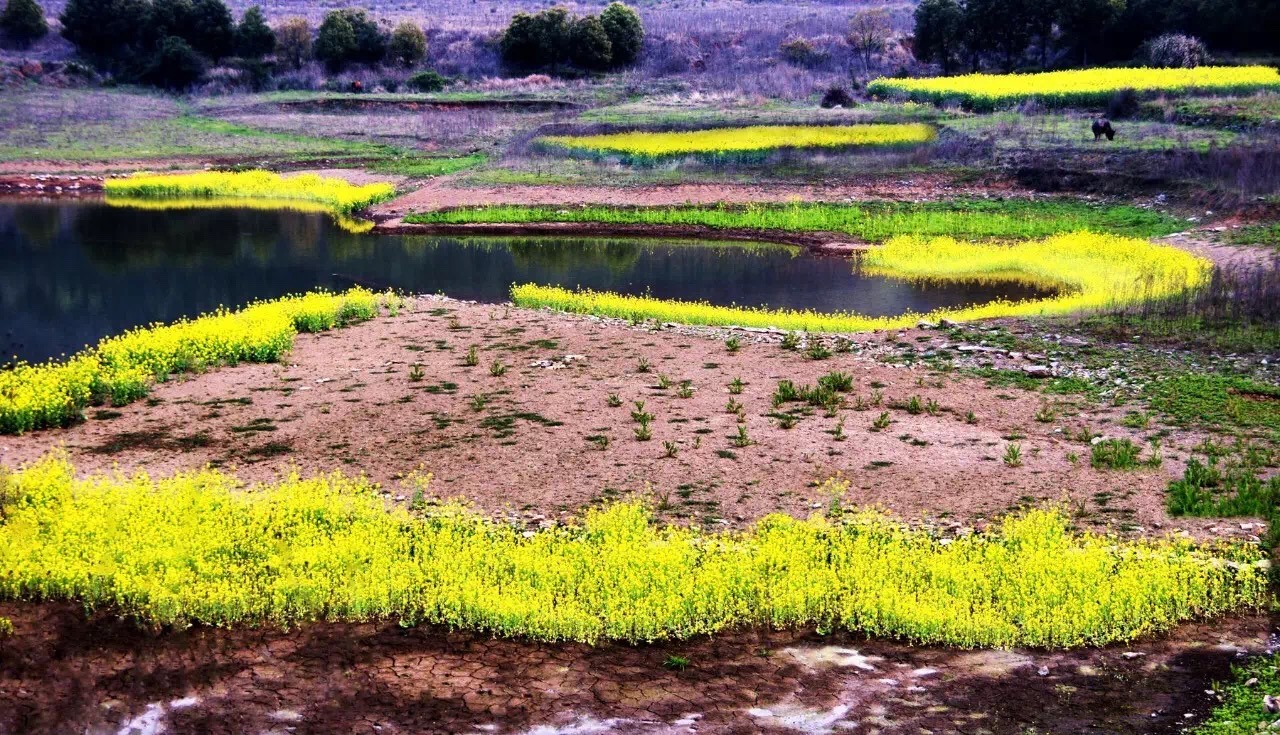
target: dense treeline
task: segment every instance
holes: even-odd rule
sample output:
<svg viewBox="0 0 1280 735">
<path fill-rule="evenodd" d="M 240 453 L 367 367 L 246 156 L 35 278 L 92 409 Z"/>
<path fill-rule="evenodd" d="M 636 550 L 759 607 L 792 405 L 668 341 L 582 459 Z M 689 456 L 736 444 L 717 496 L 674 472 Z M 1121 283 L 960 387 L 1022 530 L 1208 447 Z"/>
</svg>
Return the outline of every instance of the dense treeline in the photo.
<svg viewBox="0 0 1280 735">
<path fill-rule="evenodd" d="M 207 65 L 233 56 L 244 59 L 259 59 L 275 48 L 274 32 L 267 26 L 261 9 L 255 6 L 248 9 L 238 24 L 222 0 L 68 0 L 61 17 L 63 36 L 76 45 L 81 54 L 124 78 L 140 80 L 167 87 L 185 87 L 203 76 Z"/>
<path fill-rule="evenodd" d="M 1280 3 L 1275 0 L 922 0 L 915 10 L 915 53 L 919 59 L 940 64 L 947 72 L 993 65 L 1009 71 L 1031 63 L 1043 68 L 1062 60 L 1075 65 L 1132 59 L 1150 39 L 1167 34 L 1188 34 L 1201 38 L 1214 50 L 1280 52 Z"/>
<path fill-rule="evenodd" d="M 25 47 L 46 35 L 48 28 L 43 11 L 34 0 L 8 0 L 0 14 L 0 35 L 6 40 L 20 47 Z"/>
<path fill-rule="evenodd" d="M 572 16 L 563 8 L 556 7 L 533 14 L 517 13 L 500 39 L 500 48 L 504 62 L 510 67 L 523 70 L 545 70 L 560 71 L 570 68 L 588 71 L 603 71 L 629 65 L 636 61 L 644 40 L 644 30 L 640 17 L 634 10 L 619 2 L 614 2 L 598 15 Z"/>
<path fill-rule="evenodd" d="M 141 81 L 171 88 L 184 88 L 201 79 L 211 64 L 233 65 L 261 79 L 276 67 L 296 69 L 315 59 L 334 75 L 355 64 L 373 68 L 383 64 L 411 69 L 423 61 L 428 51 L 426 35 L 418 24 L 403 22 L 390 31 L 361 8 L 345 8 L 328 12 L 314 31 L 304 18 L 288 18 L 274 29 L 269 26 L 260 7 L 248 8 L 238 24 L 223 0 L 68 0 L 61 17 L 62 33 L 88 59 L 122 79 Z M 517 13 L 496 43 L 507 67 L 519 71 L 547 70 L 555 73 L 610 70 L 635 63 L 644 41 L 644 28 L 637 12 L 617 1 L 598 14 L 576 17 L 563 8 L 553 8 L 533 14 Z M 8 0 L 14 38 L 35 36 L 29 16 L 44 17 L 34 0 Z M 429 91 L 441 87 L 447 80 L 430 70 L 411 77 L 409 86 Z"/>
</svg>

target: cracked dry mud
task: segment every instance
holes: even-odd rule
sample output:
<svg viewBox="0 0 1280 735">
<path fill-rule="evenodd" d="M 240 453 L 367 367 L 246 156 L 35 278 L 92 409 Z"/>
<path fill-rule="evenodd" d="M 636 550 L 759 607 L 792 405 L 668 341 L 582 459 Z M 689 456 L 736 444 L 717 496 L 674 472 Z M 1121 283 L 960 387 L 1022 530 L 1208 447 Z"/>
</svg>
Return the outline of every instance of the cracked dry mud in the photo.
<svg viewBox="0 0 1280 735">
<path fill-rule="evenodd" d="M 1268 648 L 1269 618 L 1247 617 L 1209 625 L 1188 625 L 1166 638 L 1077 652 L 973 651 L 911 646 L 841 634 L 823 636 L 810 632 L 742 631 L 689 641 L 632 646 L 527 643 L 427 628 L 403 629 L 393 623 L 354 625 L 315 623 L 293 631 L 196 629 L 150 633 L 106 616 L 88 619 L 71 604 L 2 604 L 0 614 L 12 617 L 19 633 L 0 647 L 0 733 L 65 733 L 157 735 L 161 733 L 536 733 L 543 735 L 698 733 L 1028 733 L 1172 733 L 1215 703 L 1206 683 L 1227 676 L 1231 662 Z M 663 666 L 668 654 L 684 655 L 691 664 L 680 672 Z"/>
</svg>

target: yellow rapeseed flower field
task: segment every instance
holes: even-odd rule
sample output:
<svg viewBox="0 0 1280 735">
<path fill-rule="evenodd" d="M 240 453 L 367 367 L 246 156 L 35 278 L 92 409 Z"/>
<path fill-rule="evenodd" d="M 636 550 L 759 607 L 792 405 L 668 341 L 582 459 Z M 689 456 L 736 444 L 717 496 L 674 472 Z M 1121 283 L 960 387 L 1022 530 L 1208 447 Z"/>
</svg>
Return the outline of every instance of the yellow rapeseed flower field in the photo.
<svg viewBox="0 0 1280 735">
<path fill-rule="evenodd" d="M 121 335 L 105 338 L 95 347 L 64 361 L 38 365 L 20 364 L 13 369 L 0 371 L 0 435 L 64 425 L 80 418 L 85 407 L 94 401 L 123 405 L 144 396 L 153 382 L 165 380 L 170 374 L 244 361 L 261 362 L 277 360 L 290 350 L 297 333 L 320 331 L 376 316 L 382 297 L 360 288 L 341 294 L 313 293 L 253 304 L 238 311 L 223 310 L 198 318 L 132 330 Z"/>
<path fill-rule="evenodd" d="M 744 532 L 709 533 L 682 527 L 655 527 L 645 506 L 629 502 L 589 511 L 576 524 L 532 533 L 451 506 L 423 518 L 398 507 L 388 510 L 372 485 L 337 474 L 246 488 L 228 476 L 210 469 L 162 479 L 114 474 L 79 479 L 67 458 L 56 453 L 5 479 L 0 512 L 0 599 L 76 599 L 91 608 L 108 607 L 152 625 L 292 623 L 316 620 L 366 621 L 387 618 L 539 639 L 648 641 L 707 634 L 737 626 L 812 626 L 967 647 L 1102 645 L 1165 630 L 1182 621 L 1262 606 L 1270 599 L 1261 551 L 1248 545 L 1201 547 L 1184 540 L 1130 540 L 1070 532 L 1068 519 L 1053 511 L 1034 511 L 1008 518 L 991 531 L 945 542 L 869 511 L 802 520 L 771 514 Z"/>
<path fill-rule="evenodd" d="M 634 132 L 581 136 L 551 136 L 538 139 L 541 143 L 563 149 L 597 155 L 619 155 L 637 160 L 653 159 L 694 154 L 715 157 L 722 157 L 784 149 L 816 148 L 833 149 L 849 147 L 911 145 L 930 142 L 937 136 L 934 128 L 925 124 L 863 124 L 843 126 L 757 126 L 713 129 L 679 132 Z"/>
<path fill-rule="evenodd" d="M 897 236 L 863 255 L 864 272 L 902 280 L 925 281 L 1020 280 L 1059 292 L 1050 298 L 1017 302 L 999 301 L 921 314 L 872 317 L 851 313 L 832 313 L 725 306 L 525 284 L 512 288 L 513 301 L 521 306 L 601 315 L 636 320 L 650 319 L 695 324 L 760 327 L 821 332 L 853 332 L 910 327 L 922 319 L 964 321 L 995 317 L 1059 315 L 1176 296 L 1206 284 L 1212 267 L 1207 260 L 1178 249 L 1134 238 L 1080 232 L 1012 244 L 964 242 L 944 237 Z"/>
<path fill-rule="evenodd" d="M 949 100 L 958 100 L 971 109 L 986 111 L 1033 99 L 1054 107 L 1102 105 L 1117 91 L 1131 89 L 1139 93 L 1187 94 L 1192 93 L 1246 93 L 1265 90 L 1280 90 L 1280 72 L 1269 66 L 1241 66 L 1223 67 L 1203 66 L 1194 68 L 1099 68 L 1026 74 L 981 74 L 928 78 L 880 78 L 868 85 L 868 93 L 885 97 L 906 97 L 912 100 L 940 104 Z"/>
<path fill-rule="evenodd" d="M 207 172 L 188 174 L 138 174 L 122 179 L 108 179 L 104 184 L 108 198 L 115 197 L 162 199 L 194 198 L 198 197 L 273 200 L 296 200 L 323 204 L 335 213 L 346 213 L 391 198 L 395 192 L 394 186 L 385 182 L 357 186 L 338 178 L 325 178 L 312 174 L 285 176 L 265 171 Z"/>
</svg>

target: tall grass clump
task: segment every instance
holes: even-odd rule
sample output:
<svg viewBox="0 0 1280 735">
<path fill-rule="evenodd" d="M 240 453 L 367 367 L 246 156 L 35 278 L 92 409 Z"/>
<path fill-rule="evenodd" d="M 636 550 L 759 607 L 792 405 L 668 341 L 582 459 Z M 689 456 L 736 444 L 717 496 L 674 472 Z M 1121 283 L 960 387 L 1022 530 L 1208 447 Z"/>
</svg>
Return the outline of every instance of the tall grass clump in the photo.
<svg viewBox="0 0 1280 735">
<path fill-rule="evenodd" d="M 751 159 L 764 153 L 781 150 L 808 149 L 834 150 L 871 147 L 911 146 L 931 142 L 937 137 L 933 126 L 919 123 L 899 124 L 867 124 L 843 126 L 813 126 L 791 125 L 734 127 L 691 131 L 659 132 L 640 131 L 595 135 L 542 137 L 535 142 L 551 149 L 594 157 L 620 157 L 628 163 L 647 163 L 676 157 L 695 156 L 717 161 Z"/>
<path fill-rule="evenodd" d="M 1257 549 L 1243 545 L 1203 547 L 1184 540 L 1133 541 L 1069 532 L 1067 519 L 1053 510 L 1009 517 L 990 532 L 944 542 L 876 513 L 842 513 L 802 520 L 772 514 L 744 532 L 705 532 L 684 527 L 656 527 L 644 505 L 627 502 L 589 511 L 576 523 L 530 534 L 452 506 L 422 517 L 400 508 L 387 509 L 375 486 L 337 474 L 249 488 L 212 469 L 162 479 L 114 474 L 79 479 L 66 457 L 54 454 L 11 476 L 0 528 L 0 597 L 11 599 L 74 599 L 91 608 L 109 607 L 153 626 L 287 624 L 316 620 L 362 621 L 388 618 L 541 640 L 640 641 L 689 637 L 746 625 L 811 626 L 958 646 L 1082 646 L 1128 640 L 1193 619 L 1265 604 L 1268 592 Z"/>
<path fill-rule="evenodd" d="M 1185 228 L 1185 223 L 1166 214 L 1127 206 L 1101 206 L 1066 200 L 1012 200 L 994 201 L 963 199 L 933 202 L 865 202 L 853 204 L 808 203 L 650 207 L 587 206 L 583 207 L 501 205 L 450 209 L 410 214 L 405 221 L 418 224 L 553 223 L 597 223 L 627 225 L 695 226 L 722 229 L 837 232 L 878 243 L 898 235 L 945 236 L 961 239 L 1021 239 L 1041 237 L 1083 230 L 1148 238 L 1171 234 Z"/>
<path fill-rule="evenodd" d="M 265 171 L 256 170 L 244 172 L 207 172 L 188 174 L 136 174 L 126 178 L 105 180 L 104 187 L 109 198 L 115 196 L 156 199 L 225 198 L 274 200 L 297 200 L 323 204 L 336 213 L 347 213 L 391 198 L 395 192 L 394 186 L 387 183 L 376 183 L 358 186 L 338 178 L 324 178 L 310 173 L 287 177 Z"/>
<path fill-rule="evenodd" d="M 1012 106 L 1030 99 L 1051 107 L 1089 106 L 1105 106 L 1114 93 L 1124 90 L 1132 90 L 1140 94 L 1245 94 L 1269 90 L 1280 90 L 1280 72 L 1269 66 L 1202 66 L 1194 68 L 1099 68 L 1026 74 L 981 74 L 928 78 L 880 78 L 867 85 L 869 94 L 884 97 L 905 97 L 914 101 L 938 104 L 957 99 L 969 109 L 983 111 Z"/>
<path fill-rule="evenodd" d="M 342 294 L 313 293 L 253 304 L 236 312 L 226 310 L 169 325 L 153 325 L 103 339 L 98 345 L 67 360 L 36 365 L 22 363 L 0 373 L 0 433 L 10 434 L 69 424 L 81 418 L 83 409 L 92 403 L 126 404 L 146 395 L 153 383 L 164 380 L 171 374 L 228 364 L 277 361 L 291 349 L 296 333 L 321 331 L 376 316 L 380 296 L 359 287 Z"/>
<path fill-rule="evenodd" d="M 1058 292 L 1049 298 L 1013 302 L 1000 300 L 978 305 L 937 310 L 924 315 L 911 313 L 875 318 L 848 312 L 825 313 L 798 310 L 737 307 L 526 284 L 513 287 L 511 296 L 517 305 L 638 320 L 652 319 L 702 325 L 763 327 L 818 332 L 853 332 L 910 327 L 922 319 L 964 321 L 988 318 L 1056 315 L 1107 308 L 1120 304 L 1172 297 L 1205 284 L 1212 267 L 1208 261 L 1180 250 L 1137 239 L 1082 232 L 1014 244 L 962 242 L 951 238 L 897 237 L 863 255 L 864 273 L 915 282 L 996 281 L 1015 280 Z"/>
</svg>

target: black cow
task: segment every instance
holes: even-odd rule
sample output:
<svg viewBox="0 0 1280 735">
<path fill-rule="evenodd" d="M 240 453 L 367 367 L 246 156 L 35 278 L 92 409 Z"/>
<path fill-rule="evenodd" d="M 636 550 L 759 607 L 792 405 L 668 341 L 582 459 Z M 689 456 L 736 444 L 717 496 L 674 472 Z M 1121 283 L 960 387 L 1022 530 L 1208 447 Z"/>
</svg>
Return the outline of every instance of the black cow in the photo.
<svg viewBox="0 0 1280 735">
<path fill-rule="evenodd" d="M 1103 118 L 1093 120 L 1091 129 L 1095 137 L 1095 141 L 1100 139 L 1104 134 L 1108 141 L 1114 140 L 1115 132 L 1109 120 Z"/>
</svg>

